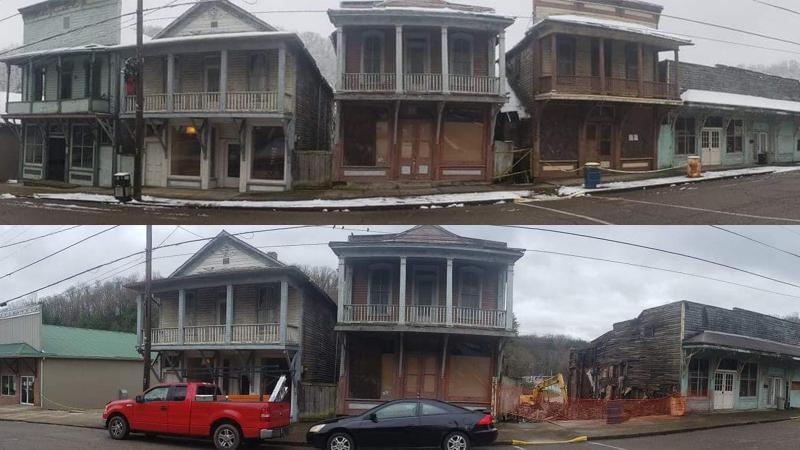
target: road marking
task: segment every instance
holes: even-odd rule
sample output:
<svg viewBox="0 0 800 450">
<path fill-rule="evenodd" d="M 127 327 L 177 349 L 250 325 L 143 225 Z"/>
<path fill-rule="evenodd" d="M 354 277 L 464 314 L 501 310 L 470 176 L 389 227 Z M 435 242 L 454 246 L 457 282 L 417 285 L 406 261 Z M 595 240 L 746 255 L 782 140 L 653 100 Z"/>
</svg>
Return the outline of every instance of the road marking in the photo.
<svg viewBox="0 0 800 450">
<path fill-rule="evenodd" d="M 596 442 L 592 441 L 588 441 L 588 444 L 605 447 L 608 448 L 616 450 L 628 450 L 623 448 L 610 445 Z"/>
<path fill-rule="evenodd" d="M 517 450 L 526 450 L 521 447 L 517 446 L 513 446 L 513 448 L 515 448 Z"/>
<path fill-rule="evenodd" d="M 588 216 L 578 214 L 560 210 L 527 203 L 518 202 L 517 205 L 523 206 L 536 209 L 539 209 L 564 215 L 579 218 L 591 222 L 598 224 L 605 225 L 615 225 L 612 223 L 608 222 L 595 218 Z"/>
<path fill-rule="evenodd" d="M 789 218 L 765 216 L 716 210 L 706 208 L 694 207 L 657 202 L 639 200 L 635 200 L 618 197 L 593 197 L 591 198 L 606 200 L 612 200 L 656 206 L 660 206 L 702 212 L 731 216 L 764 220 L 782 222 L 800 223 L 800 219 L 793 219 Z"/>
</svg>

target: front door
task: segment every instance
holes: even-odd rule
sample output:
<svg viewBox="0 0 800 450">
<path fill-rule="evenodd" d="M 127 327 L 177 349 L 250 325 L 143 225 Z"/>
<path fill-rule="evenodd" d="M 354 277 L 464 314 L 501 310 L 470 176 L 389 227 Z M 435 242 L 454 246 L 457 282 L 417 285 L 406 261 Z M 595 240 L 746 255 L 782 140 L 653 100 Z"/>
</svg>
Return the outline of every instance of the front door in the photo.
<svg viewBox="0 0 800 450">
<path fill-rule="evenodd" d="M 701 136 L 701 147 L 702 151 L 701 156 L 702 165 L 717 165 L 721 164 L 721 138 L 722 130 L 717 128 L 703 128 Z"/>
<path fill-rule="evenodd" d="M 66 181 L 65 177 L 66 165 L 66 140 L 63 138 L 51 138 L 48 140 L 47 153 L 47 179 L 54 181 Z"/>
<path fill-rule="evenodd" d="M 431 121 L 423 120 L 408 119 L 401 121 L 400 126 L 401 135 L 400 146 L 400 178 L 407 180 L 430 180 L 432 176 L 432 156 L 434 136 L 433 131 L 433 125 Z"/>
<path fill-rule="evenodd" d="M 611 168 L 613 157 L 612 153 L 613 137 L 613 128 L 611 123 L 588 123 L 586 131 L 586 139 L 588 147 L 587 157 L 589 162 L 597 162 L 601 164 L 601 167 L 607 168 Z"/>
<path fill-rule="evenodd" d="M 736 372 L 732 371 L 718 371 L 715 373 L 714 386 L 714 409 L 721 410 L 733 409 L 735 401 L 734 392 L 734 376 Z"/>
<path fill-rule="evenodd" d="M 768 145 L 768 132 L 753 132 L 754 152 L 754 157 L 755 161 L 759 161 L 759 155 L 764 155 L 764 157 L 762 158 L 766 158 L 769 150 Z M 765 159 L 764 161 L 766 164 L 767 160 Z"/>
<path fill-rule="evenodd" d="M 438 359 L 436 354 L 430 353 L 409 353 L 405 359 L 405 385 L 404 394 L 405 398 L 421 398 L 436 399 L 438 391 L 437 387 L 438 375 Z"/>
<path fill-rule="evenodd" d="M 162 181 L 164 162 L 164 152 L 160 142 L 150 142 L 146 144 L 145 153 L 145 178 L 144 180 L 145 186 L 157 187 L 162 185 Z"/>
<path fill-rule="evenodd" d="M 770 377 L 769 380 L 768 388 L 767 406 L 771 408 L 779 408 L 783 402 L 784 392 L 784 382 L 783 378 L 777 377 Z"/>
<path fill-rule="evenodd" d="M 241 166 L 241 152 L 242 148 L 239 143 L 227 143 L 225 146 L 224 185 L 225 187 L 234 188 L 239 187 L 239 183 Z"/>
<path fill-rule="evenodd" d="M 30 376 L 21 376 L 20 379 L 21 388 L 20 397 L 20 403 L 26 405 L 33 405 L 35 401 L 34 394 L 34 377 Z"/>
</svg>

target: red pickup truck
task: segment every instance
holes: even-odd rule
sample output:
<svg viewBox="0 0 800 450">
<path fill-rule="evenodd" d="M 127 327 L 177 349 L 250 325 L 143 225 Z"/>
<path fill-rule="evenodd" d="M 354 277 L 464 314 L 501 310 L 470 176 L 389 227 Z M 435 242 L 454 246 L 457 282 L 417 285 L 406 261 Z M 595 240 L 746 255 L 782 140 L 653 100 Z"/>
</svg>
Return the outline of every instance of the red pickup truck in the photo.
<svg viewBox="0 0 800 450">
<path fill-rule="evenodd" d="M 178 383 L 155 386 L 133 400 L 110 401 L 106 406 L 102 417 L 112 439 L 119 440 L 127 438 L 130 432 L 138 432 L 150 435 L 171 435 L 192 437 L 211 438 L 217 449 L 237 449 L 244 440 L 261 440 L 283 436 L 287 433 L 290 422 L 290 405 L 283 401 L 286 395 L 284 376 L 267 402 L 256 396 L 224 396 L 216 385 L 204 383 Z"/>
</svg>

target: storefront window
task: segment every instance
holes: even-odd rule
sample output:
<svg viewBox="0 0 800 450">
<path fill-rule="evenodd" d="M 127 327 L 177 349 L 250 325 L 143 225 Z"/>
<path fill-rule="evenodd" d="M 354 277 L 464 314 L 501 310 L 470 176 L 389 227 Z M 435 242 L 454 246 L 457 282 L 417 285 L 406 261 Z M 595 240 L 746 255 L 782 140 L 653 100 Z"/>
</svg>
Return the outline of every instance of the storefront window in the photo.
<svg viewBox="0 0 800 450">
<path fill-rule="evenodd" d="M 200 142 L 197 135 L 197 131 L 193 129 L 183 129 L 177 130 L 173 135 L 173 139 L 171 157 L 171 175 L 200 177 L 201 154 L 202 150 Z"/>
<path fill-rule="evenodd" d="M 75 168 L 82 168 L 89 169 L 93 168 L 94 144 L 94 135 L 91 125 L 75 125 L 72 130 L 72 141 L 71 166 Z"/>
<path fill-rule="evenodd" d="M 491 396 L 492 370 L 492 351 L 486 343 L 466 341 L 452 341 L 447 364 L 447 384 L 448 400 L 455 401 L 490 402 Z"/>
<path fill-rule="evenodd" d="M 252 132 L 253 142 L 253 151 L 251 177 L 254 179 L 279 181 L 284 179 L 284 170 L 286 147 L 284 132 L 282 127 L 254 127 Z"/>
<path fill-rule="evenodd" d="M 675 155 L 692 155 L 696 153 L 696 134 L 695 119 L 691 118 L 679 117 L 676 122 L 675 129 L 676 136 Z"/>
<path fill-rule="evenodd" d="M 443 164 L 451 164 L 456 163 L 479 165 L 484 164 L 484 112 L 478 109 L 451 108 L 446 111 L 443 135 Z"/>
<path fill-rule="evenodd" d="M 16 396 L 16 377 L 12 375 L 3 375 L 0 379 L 0 395 L 5 396 Z"/>
<path fill-rule="evenodd" d="M 744 365 L 742 372 L 741 370 L 739 397 L 755 397 L 757 394 L 757 364 L 753 363 L 748 363 Z"/>
<path fill-rule="evenodd" d="M 708 396 L 708 388 L 709 366 L 707 360 L 691 359 L 689 366 L 689 380 L 688 395 L 691 397 L 704 397 Z"/>
<path fill-rule="evenodd" d="M 743 139 L 744 129 L 742 120 L 730 120 L 727 130 L 727 153 L 739 153 L 743 151 Z"/>
<path fill-rule="evenodd" d="M 34 124 L 30 126 L 26 127 L 25 150 L 25 162 L 32 164 L 42 164 L 43 158 L 44 139 L 42 133 Z"/>
<path fill-rule="evenodd" d="M 391 143 L 388 108 L 345 107 L 343 114 L 345 118 L 343 134 L 344 142 L 344 165 L 358 167 L 384 167 L 389 165 L 389 151 Z"/>
</svg>

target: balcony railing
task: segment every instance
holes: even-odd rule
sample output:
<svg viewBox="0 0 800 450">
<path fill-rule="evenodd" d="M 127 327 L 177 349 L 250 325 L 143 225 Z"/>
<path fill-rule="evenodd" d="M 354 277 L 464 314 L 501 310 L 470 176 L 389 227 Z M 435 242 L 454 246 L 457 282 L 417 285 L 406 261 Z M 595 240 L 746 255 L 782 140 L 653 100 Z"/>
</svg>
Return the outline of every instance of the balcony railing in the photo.
<svg viewBox="0 0 800 450">
<path fill-rule="evenodd" d="M 275 343 L 280 342 L 280 324 L 261 324 L 259 325 L 232 325 L 232 342 L 239 343 Z"/>
<path fill-rule="evenodd" d="M 380 305 L 351 304 L 343 306 L 343 323 L 374 324 L 400 324 L 400 307 L 396 305 Z M 505 329 L 507 324 L 507 316 L 506 311 L 493 309 L 481 309 L 458 307 L 452 307 L 452 326 L 460 326 L 482 328 L 494 328 Z M 405 310 L 405 324 L 419 326 L 443 326 L 448 325 L 448 307 L 442 306 L 406 305 Z"/>
<path fill-rule="evenodd" d="M 179 334 L 179 330 L 176 326 L 175 328 L 160 328 L 152 330 L 152 344 L 170 344 L 177 343 Z"/>
<path fill-rule="evenodd" d="M 667 99 L 678 99 L 674 83 L 652 81 L 643 81 L 641 88 L 638 80 L 620 78 L 606 77 L 604 85 L 602 78 L 593 76 L 558 76 L 556 82 L 552 76 L 545 76 L 539 78 L 539 93 L 549 93 L 554 92 L 571 94 L 604 95 L 626 97 L 633 97 Z"/>
<path fill-rule="evenodd" d="M 184 344 L 215 344 L 224 342 L 225 328 L 224 324 L 217 326 L 196 326 L 184 327 Z"/>
<path fill-rule="evenodd" d="M 222 100 L 222 94 L 213 92 L 179 93 L 172 94 L 172 104 L 170 109 L 170 94 L 148 94 L 144 96 L 144 112 L 235 112 L 240 113 L 245 112 L 260 113 L 279 112 L 278 97 L 278 92 L 262 91 L 249 91 L 247 92 L 229 92 L 225 94 L 224 109 L 219 108 Z M 135 113 L 136 105 L 136 96 L 127 96 L 125 100 L 124 111 L 129 114 Z M 287 110 L 291 112 L 291 96 L 287 95 L 285 103 Z"/>
<path fill-rule="evenodd" d="M 269 324 L 235 324 L 231 326 L 231 337 L 230 344 L 281 344 L 280 325 L 276 323 Z M 183 331 L 183 344 L 189 345 L 208 344 L 225 344 L 225 325 L 211 325 L 207 326 L 184 326 Z M 153 345 L 179 345 L 180 328 L 175 327 L 153 328 L 151 332 Z M 287 343 L 296 343 L 300 342 L 299 327 L 289 325 L 287 329 Z"/>
<path fill-rule="evenodd" d="M 67 99 L 29 102 L 9 102 L 6 113 L 11 115 L 18 114 L 51 114 L 88 113 L 92 112 L 101 113 L 108 113 L 110 110 L 110 104 L 107 99 L 97 98 L 81 98 L 77 99 Z"/>
<path fill-rule="evenodd" d="M 398 90 L 396 73 L 344 73 L 342 77 L 340 92 L 393 93 Z M 457 94 L 490 95 L 500 95 L 500 77 L 455 75 L 448 76 L 449 86 L 447 92 Z M 430 73 L 421 73 L 419 74 L 404 74 L 400 81 L 402 85 L 398 87 L 401 92 L 429 94 L 438 94 L 445 93 L 442 74 Z"/>
</svg>

